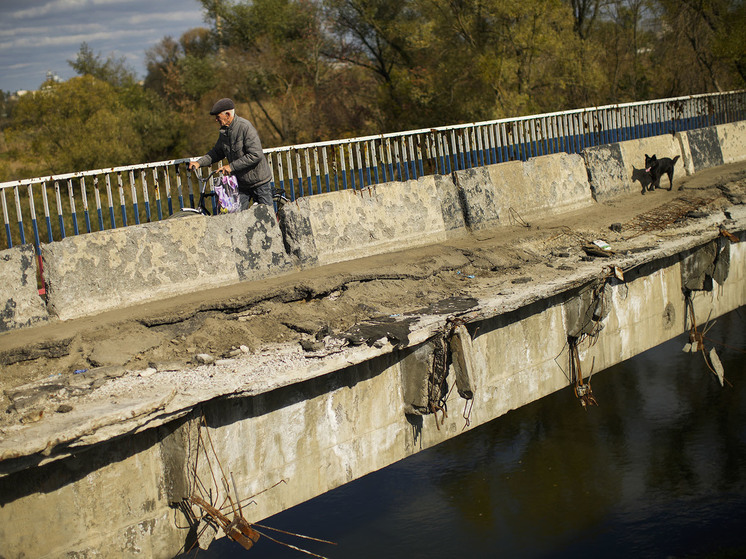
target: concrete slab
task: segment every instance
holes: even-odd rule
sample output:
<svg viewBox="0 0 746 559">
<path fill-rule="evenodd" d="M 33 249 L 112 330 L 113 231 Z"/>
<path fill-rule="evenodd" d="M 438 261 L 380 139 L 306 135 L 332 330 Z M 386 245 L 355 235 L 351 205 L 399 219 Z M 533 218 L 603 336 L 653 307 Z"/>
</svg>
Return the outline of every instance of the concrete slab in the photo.
<svg viewBox="0 0 746 559">
<path fill-rule="evenodd" d="M 554 215 L 563 212 L 576 210 L 594 203 L 583 157 L 577 154 L 559 153 L 532 158 L 523 164 L 525 178 L 524 185 L 526 186 L 525 205 L 521 207 L 523 217 L 529 219 L 547 215 Z"/>
<path fill-rule="evenodd" d="M 680 147 L 682 156 L 681 161 L 684 167 L 686 174 L 690 176 L 695 173 L 694 164 L 692 158 L 691 149 L 689 143 L 688 132 L 680 132 L 676 134 Z"/>
<path fill-rule="evenodd" d="M 2 293 L 1 297 L 4 302 L 0 315 L 0 332 L 30 326 L 44 322 L 48 319 L 46 307 L 38 293 L 36 267 L 36 257 L 33 245 L 27 244 L 0 251 L 0 289 Z"/>
<path fill-rule="evenodd" d="M 630 192 L 632 184 L 627 175 L 621 149 L 619 143 L 605 145 L 586 148 L 583 153 L 587 169 L 589 182 L 594 199 L 602 202 Z"/>
<path fill-rule="evenodd" d="M 715 126 L 721 149 L 723 163 L 728 164 L 745 160 L 746 158 L 746 122 L 740 122 Z"/>
<path fill-rule="evenodd" d="M 456 186 L 453 175 L 435 175 L 434 178 L 436 190 L 440 199 L 444 225 L 446 232 L 451 232 L 456 233 L 465 231 L 466 225 L 464 214 L 463 201 L 459 190 Z"/>
<path fill-rule="evenodd" d="M 298 258 L 302 265 L 333 263 L 441 241 L 447 238 L 440 195 L 444 181 L 439 182 L 441 188 L 436 188 L 436 179 L 431 175 L 415 180 L 387 183 L 359 190 L 346 190 L 304 197 L 284 206 L 281 215 L 286 246 L 289 252 Z M 456 218 L 451 216 L 448 227 L 458 228 Z M 451 193 L 449 206 L 456 204 Z"/>
<path fill-rule="evenodd" d="M 693 167 L 695 172 L 708 168 L 723 165 L 724 162 L 716 127 L 709 127 L 688 131 L 687 133 L 689 146 L 691 151 Z"/>
<path fill-rule="evenodd" d="M 74 237 L 43 246 L 42 253 L 48 290 L 49 314 L 63 320 L 93 314 L 142 302 L 176 295 L 194 290 L 220 286 L 279 274 L 292 266 L 285 252 L 274 214 L 267 206 L 255 205 L 246 211 L 235 214 L 206 217 L 196 215 Z"/>
<path fill-rule="evenodd" d="M 585 164 L 581 155 L 560 153 L 533 158 L 526 162 L 514 161 L 456 172 L 454 176 L 462 197 L 466 225 L 473 230 L 530 221 L 540 217 L 580 208 L 593 202 Z"/>
<path fill-rule="evenodd" d="M 462 170 L 453 173 L 454 181 L 458 188 L 461 198 L 465 225 L 472 230 L 478 230 L 496 226 L 500 223 L 504 208 L 499 199 L 507 193 L 516 190 L 520 190 L 512 179 L 521 178 L 520 167 L 511 167 L 509 170 L 510 162 L 498 165 Z M 511 178 L 506 175 L 513 171 Z M 498 171 L 504 171 L 504 176 Z M 520 162 L 515 162 L 520 166 Z"/>
</svg>

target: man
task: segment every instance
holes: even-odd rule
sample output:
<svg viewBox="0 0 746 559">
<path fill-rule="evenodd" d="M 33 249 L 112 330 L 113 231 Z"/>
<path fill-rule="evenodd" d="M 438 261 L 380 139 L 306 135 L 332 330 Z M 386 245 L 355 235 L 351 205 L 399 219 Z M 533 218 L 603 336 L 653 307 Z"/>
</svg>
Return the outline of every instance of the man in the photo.
<svg viewBox="0 0 746 559">
<path fill-rule="evenodd" d="M 223 173 L 236 175 L 238 183 L 240 210 L 248 209 L 252 201 L 272 206 L 272 196 L 270 182 L 272 177 L 269 165 L 264 155 L 257 131 L 249 121 L 235 114 L 235 104 L 230 98 L 224 98 L 217 101 L 210 112 L 220 125 L 219 137 L 214 147 L 205 155 L 189 163 L 189 169 L 197 169 L 227 158 L 228 164 L 217 169 Z"/>
</svg>

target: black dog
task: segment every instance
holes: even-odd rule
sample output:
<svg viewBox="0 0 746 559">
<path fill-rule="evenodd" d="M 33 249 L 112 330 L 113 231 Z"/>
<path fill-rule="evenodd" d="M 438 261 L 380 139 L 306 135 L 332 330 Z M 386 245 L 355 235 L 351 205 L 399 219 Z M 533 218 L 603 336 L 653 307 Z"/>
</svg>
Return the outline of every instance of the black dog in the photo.
<svg viewBox="0 0 746 559">
<path fill-rule="evenodd" d="M 669 191 L 672 190 L 672 181 L 674 170 L 674 166 L 679 157 L 678 155 L 673 158 L 665 158 L 657 159 L 656 155 L 649 156 L 645 153 L 645 171 L 650 175 L 651 181 L 650 185 L 647 189 L 651 191 L 657 188 L 660 188 L 660 179 L 664 174 L 668 175 L 670 184 Z M 645 193 L 645 189 L 643 188 L 643 194 Z"/>
<path fill-rule="evenodd" d="M 645 192 L 652 182 L 652 180 L 649 173 L 643 168 L 638 169 L 633 166 L 632 171 L 632 183 L 639 182 L 642 188 L 642 194 L 645 194 Z"/>
</svg>

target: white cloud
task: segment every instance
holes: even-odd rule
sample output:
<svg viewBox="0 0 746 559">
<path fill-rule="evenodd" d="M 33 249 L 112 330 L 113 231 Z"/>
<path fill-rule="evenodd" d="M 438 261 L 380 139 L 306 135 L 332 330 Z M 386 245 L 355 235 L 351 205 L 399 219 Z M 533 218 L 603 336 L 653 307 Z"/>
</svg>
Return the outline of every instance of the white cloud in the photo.
<svg viewBox="0 0 746 559">
<path fill-rule="evenodd" d="M 52 47 L 72 45 L 77 46 L 84 42 L 91 44 L 99 40 L 105 40 L 108 42 L 121 38 L 134 39 L 138 37 L 147 36 L 151 33 L 147 30 L 139 30 L 135 31 L 127 30 L 122 30 L 114 32 L 103 30 L 98 32 L 92 33 L 69 34 L 61 36 L 44 37 L 40 38 L 27 36 L 18 38 L 11 43 L 0 43 L 0 48 Z"/>
<path fill-rule="evenodd" d="M 144 73 L 145 51 L 154 46 L 165 36 L 178 37 L 189 29 L 204 25 L 202 8 L 198 0 L 0 0 L 0 90 L 35 89 L 43 80 L 47 69 L 51 69 L 64 77 L 74 75 L 66 61 L 75 58 L 81 43 L 86 42 L 94 52 L 107 56 L 126 56 L 126 62 L 140 73 Z"/>
<path fill-rule="evenodd" d="M 140 0 L 55 0 L 50 2 L 45 2 L 41 5 L 21 10 L 15 10 L 10 12 L 10 17 L 14 19 L 24 19 L 37 18 L 51 14 L 62 15 L 68 12 L 72 12 L 87 9 L 93 9 L 103 6 L 114 6 L 118 5 L 125 6 L 135 4 L 148 4 Z"/>
</svg>

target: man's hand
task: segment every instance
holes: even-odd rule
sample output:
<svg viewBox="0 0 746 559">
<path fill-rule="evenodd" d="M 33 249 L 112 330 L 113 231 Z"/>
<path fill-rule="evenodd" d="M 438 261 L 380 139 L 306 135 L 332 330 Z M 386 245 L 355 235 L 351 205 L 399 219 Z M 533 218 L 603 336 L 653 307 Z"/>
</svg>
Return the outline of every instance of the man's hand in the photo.
<svg viewBox="0 0 746 559">
<path fill-rule="evenodd" d="M 188 169 L 191 170 L 195 170 L 199 168 L 200 168 L 200 164 L 196 161 L 190 161 L 190 162 L 188 165 Z"/>
<path fill-rule="evenodd" d="M 228 175 L 232 173 L 230 166 L 230 164 L 227 164 L 217 169 L 217 171 L 223 174 Z"/>
</svg>

